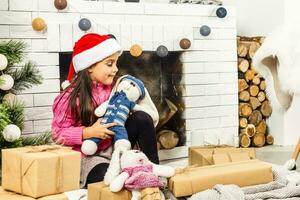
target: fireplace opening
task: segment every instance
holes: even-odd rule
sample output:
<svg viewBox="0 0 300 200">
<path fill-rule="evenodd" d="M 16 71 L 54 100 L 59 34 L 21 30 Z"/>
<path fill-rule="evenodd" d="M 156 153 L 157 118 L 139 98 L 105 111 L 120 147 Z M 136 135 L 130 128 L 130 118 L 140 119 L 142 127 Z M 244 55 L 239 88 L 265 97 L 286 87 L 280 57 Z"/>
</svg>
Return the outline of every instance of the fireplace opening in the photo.
<svg viewBox="0 0 300 200">
<path fill-rule="evenodd" d="M 163 58 L 157 56 L 155 51 L 143 51 L 142 55 L 138 57 L 133 57 L 128 51 L 124 51 L 118 60 L 117 66 L 119 67 L 118 77 L 127 74 L 132 75 L 142 80 L 158 110 L 160 119 L 156 129 L 159 149 L 168 149 L 177 146 L 183 146 L 186 142 L 186 132 L 185 119 L 183 118 L 183 114 L 185 107 L 183 98 L 184 86 L 182 82 L 183 65 L 180 59 L 182 52 L 180 51 L 170 51 L 167 56 Z M 62 52 L 59 54 L 60 74 L 60 82 L 66 80 L 71 59 L 71 52 Z"/>
</svg>

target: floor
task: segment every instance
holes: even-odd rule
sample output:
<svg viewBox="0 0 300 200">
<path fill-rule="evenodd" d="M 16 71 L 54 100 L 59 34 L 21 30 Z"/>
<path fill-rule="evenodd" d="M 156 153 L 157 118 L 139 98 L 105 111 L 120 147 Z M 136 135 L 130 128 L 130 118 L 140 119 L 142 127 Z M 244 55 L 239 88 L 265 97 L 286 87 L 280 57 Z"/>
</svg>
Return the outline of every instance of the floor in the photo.
<svg viewBox="0 0 300 200">
<path fill-rule="evenodd" d="M 282 165 L 288 160 L 289 160 L 295 147 L 293 146 L 284 146 L 286 147 L 273 145 L 271 146 L 267 146 L 259 148 L 256 149 L 256 154 L 257 158 L 263 161 L 275 164 Z M 188 159 L 186 158 L 183 158 L 179 159 L 167 160 L 161 161 L 161 164 L 166 164 L 172 166 L 176 168 L 182 168 L 187 166 L 188 164 Z M 297 163 L 298 168 L 296 170 L 300 172 L 300 158 L 298 158 Z"/>
</svg>

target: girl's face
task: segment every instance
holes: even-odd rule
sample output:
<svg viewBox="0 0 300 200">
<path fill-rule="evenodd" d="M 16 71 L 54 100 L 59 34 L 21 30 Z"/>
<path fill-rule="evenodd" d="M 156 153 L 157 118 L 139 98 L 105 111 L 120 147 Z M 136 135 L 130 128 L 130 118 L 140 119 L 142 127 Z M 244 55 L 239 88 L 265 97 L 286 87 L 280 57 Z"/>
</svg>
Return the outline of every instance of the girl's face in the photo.
<svg viewBox="0 0 300 200">
<path fill-rule="evenodd" d="M 120 57 L 120 52 L 116 52 L 116 53 L 95 64 L 88 69 L 90 76 L 92 80 L 105 85 L 111 85 L 115 76 L 118 71 L 118 69 L 116 65 L 119 55 Z"/>
</svg>

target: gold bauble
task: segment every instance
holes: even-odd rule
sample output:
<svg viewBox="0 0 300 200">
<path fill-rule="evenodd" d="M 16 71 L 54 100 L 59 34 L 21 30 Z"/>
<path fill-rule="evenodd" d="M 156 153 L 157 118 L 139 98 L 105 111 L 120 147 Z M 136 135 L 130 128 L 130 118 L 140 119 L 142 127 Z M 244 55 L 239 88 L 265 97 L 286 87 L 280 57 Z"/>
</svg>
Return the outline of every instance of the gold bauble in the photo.
<svg viewBox="0 0 300 200">
<path fill-rule="evenodd" d="M 46 24 L 44 20 L 42 18 L 39 17 L 35 18 L 32 22 L 32 26 L 35 31 L 41 31 L 45 29 L 46 28 Z"/>
<path fill-rule="evenodd" d="M 142 49 L 140 45 L 136 44 L 135 44 L 133 45 L 132 45 L 130 49 L 130 53 L 132 56 L 137 57 L 141 55 L 142 53 Z"/>
</svg>

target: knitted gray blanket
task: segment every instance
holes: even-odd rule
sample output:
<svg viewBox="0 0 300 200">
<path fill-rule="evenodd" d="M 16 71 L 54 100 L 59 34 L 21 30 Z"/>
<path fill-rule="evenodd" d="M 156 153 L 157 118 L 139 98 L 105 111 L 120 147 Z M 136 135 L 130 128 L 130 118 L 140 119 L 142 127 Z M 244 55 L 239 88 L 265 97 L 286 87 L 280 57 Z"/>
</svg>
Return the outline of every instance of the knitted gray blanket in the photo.
<svg viewBox="0 0 300 200">
<path fill-rule="evenodd" d="M 216 185 L 211 189 L 201 192 L 195 194 L 188 200 L 300 200 L 300 185 L 297 186 L 296 184 L 291 182 L 279 171 L 273 168 L 273 173 L 274 181 L 270 183 L 252 186 L 241 188 L 235 185 Z"/>
</svg>

